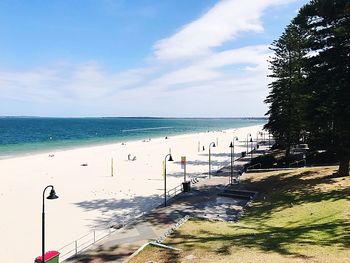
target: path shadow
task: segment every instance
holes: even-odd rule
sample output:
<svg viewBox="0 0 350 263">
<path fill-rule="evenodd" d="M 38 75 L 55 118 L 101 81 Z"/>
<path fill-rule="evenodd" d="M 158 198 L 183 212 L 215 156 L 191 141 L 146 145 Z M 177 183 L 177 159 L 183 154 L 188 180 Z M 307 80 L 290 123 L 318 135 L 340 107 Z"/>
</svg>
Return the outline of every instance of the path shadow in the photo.
<svg viewBox="0 0 350 263">
<path fill-rule="evenodd" d="M 153 195 L 151 196 L 135 196 L 130 199 L 121 199 L 119 200 L 111 198 L 112 199 L 97 199 L 89 201 L 85 201 L 74 203 L 77 206 L 81 208 L 85 211 L 99 211 L 102 215 L 89 221 L 88 222 L 88 226 L 92 229 L 105 229 L 112 225 L 118 224 L 122 224 L 133 219 L 140 214 L 149 212 L 152 209 L 161 205 L 164 199 L 162 195 Z M 108 212 L 108 215 L 104 215 L 104 214 Z"/>
<path fill-rule="evenodd" d="M 115 251 L 118 250 L 119 245 L 115 245 L 111 247 L 110 246 L 107 250 L 104 246 L 103 249 L 101 246 L 92 251 L 86 251 L 83 253 L 81 253 L 70 258 L 66 260 L 65 261 L 65 262 L 70 263 L 84 263 L 103 262 L 109 262 L 113 261 L 114 262 L 125 259 L 125 258 L 130 256 L 133 253 L 128 250 L 124 250 L 124 252 L 120 251 L 119 250 L 117 254 Z"/>
</svg>

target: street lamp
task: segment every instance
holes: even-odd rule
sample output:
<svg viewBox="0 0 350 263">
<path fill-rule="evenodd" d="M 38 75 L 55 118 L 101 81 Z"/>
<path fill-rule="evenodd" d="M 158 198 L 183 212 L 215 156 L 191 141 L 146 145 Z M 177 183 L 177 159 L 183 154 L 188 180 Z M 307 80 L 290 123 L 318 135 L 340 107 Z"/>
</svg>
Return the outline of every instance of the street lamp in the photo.
<svg viewBox="0 0 350 263">
<path fill-rule="evenodd" d="M 51 188 L 50 194 L 46 198 L 50 200 L 57 199 L 58 197 L 56 194 L 56 193 L 53 186 L 51 185 L 47 186 L 46 186 L 43 192 L 43 196 L 42 213 L 42 259 L 42 263 L 45 263 L 45 257 L 44 259 L 45 253 L 45 203 L 45 193 L 46 189 Z"/>
<path fill-rule="evenodd" d="M 253 157 L 253 140 L 252 136 L 250 140 L 251 144 L 251 160 Z"/>
<path fill-rule="evenodd" d="M 166 167 L 167 157 L 169 156 L 168 162 L 169 161 L 173 161 L 172 156 L 170 153 L 165 156 L 164 167 L 164 207 L 168 206 L 167 205 L 167 201 L 166 186 Z"/>
<path fill-rule="evenodd" d="M 209 145 L 209 180 L 211 177 L 211 146 L 216 147 L 215 142 L 211 142 Z"/>
<path fill-rule="evenodd" d="M 235 137 L 234 136 L 233 141 L 231 141 L 229 146 L 231 149 L 231 169 L 230 184 L 232 184 L 233 176 L 233 171 L 234 155 L 234 141 L 239 139 L 237 138 L 239 137 Z"/>
<path fill-rule="evenodd" d="M 247 135 L 246 145 L 247 147 L 246 146 L 247 149 L 247 153 L 246 151 L 247 155 L 249 151 L 248 146 L 248 137 L 250 136 L 251 138 L 251 134 L 249 132 Z"/>
<path fill-rule="evenodd" d="M 262 139 L 262 137 L 263 133 L 260 131 L 258 131 L 257 134 L 257 138 L 256 142 L 258 145 L 259 139 L 259 134 L 261 139 Z"/>
</svg>

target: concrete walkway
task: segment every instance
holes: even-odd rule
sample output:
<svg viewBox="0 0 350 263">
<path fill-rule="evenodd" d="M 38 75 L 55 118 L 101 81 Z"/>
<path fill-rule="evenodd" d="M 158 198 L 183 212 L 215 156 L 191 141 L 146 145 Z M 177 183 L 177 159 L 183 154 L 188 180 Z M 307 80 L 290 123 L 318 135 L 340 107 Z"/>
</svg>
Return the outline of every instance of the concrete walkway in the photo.
<svg viewBox="0 0 350 263">
<path fill-rule="evenodd" d="M 225 198 L 216 196 L 228 184 L 228 176 L 215 177 L 210 179 L 199 181 L 190 193 L 183 193 L 169 200 L 167 207 L 160 207 L 155 209 L 148 214 L 144 216 L 125 228 L 116 231 L 93 246 L 88 250 L 64 262 L 84 263 L 123 262 L 129 256 L 145 243 L 156 239 L 160 236 L 175 223 L 186 215 L 194 216 L 193 215 L 211 218 L 224 215 L 228 209 L 229 202 L 216 202 L 217 197 L 224 201 Z M 232 211 L 230 214 L 231 217 L 235 216 Z"/>
<path fill-rule="evenodd" d="M 155 208 L 150 212 L 126 227 L 114 232 L 109 236 L 103 239 L 87 250 L 68 260 L 64 261 L 66 263 L 99 263 L 106 262 L 111 263 L 124 261 L 133 253 L 145 243 L 156 239 L 169 229 L 170 227 L 186 215 L 214 219 L 234 221 L 247 201 L 235 200 L 231 198 L 219 197 L 217 194 L 223 191 L 229 180 L 231 170 L 230 167 L 225 167 L 214 173 L 211 179 L 202 179 L 196 184 L 189 193 L 182 193 L 168 201 L 168 206 Z M 248 156 L 235 162 L 234 169 L 235 175 L 251 160 Z"/>
</svg>

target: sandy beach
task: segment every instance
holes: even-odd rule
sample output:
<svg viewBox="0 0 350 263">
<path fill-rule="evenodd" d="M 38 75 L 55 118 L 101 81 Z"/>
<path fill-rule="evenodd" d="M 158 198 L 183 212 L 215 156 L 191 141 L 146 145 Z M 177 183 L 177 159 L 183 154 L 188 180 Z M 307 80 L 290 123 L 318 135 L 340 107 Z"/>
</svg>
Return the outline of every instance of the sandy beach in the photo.
<svg viewBox="0 0 350 263">
<path fill-rule="evenodd" d="M 59 199 L 45 201 L 46 225 L 46 251 L 58 249 L 88 233 L 94 229 L 105 228 L 112 219 L 125 218 L 127 212 L 136 209 L 143 209 L 147 206 L 161 202 L 164 191 L 164 180 L 162 176 L 162 162 L 166 154 L 171 153 L 175 162 L 167 162 L 167 189 L 173 188 L 183 182 L 183 170 L 181 166 L 181 156 L 187 156 L 187 173 L 189 177 L 201 175 L 208 172 L 208 147 L 211 142 L 218 143 L 217 147 L 212 148 L 212 169 L 216 170 L 230 163 L 230 151 L 229 144 L 234 136 L 238 136 L 240 141 L 236 143 L 235 151 L 236 155 L 245 150 L 247 133 L 251 133 L 255 140 L 258 131 L 262 130 L 262 125 L 243 128 L 183 135 L 164 138 L 149 139 L 99 146 L 87 147 L 62 151 L 53 151 L 45 153 L 0 160 L 0 205 L 1 209 L 0 230 L 2 234 L 1 245 L 1 261 L 15 263 L 34 262 L 34 257 L 41 255 L 41 229 L 42 191 L 48 185 L 54 185 Z M 136 161 L 128 160 L 128 154 L 131 160 L 135 155 Z M 113 158 L 113 177 L 111 163 Z"/>
</svg>

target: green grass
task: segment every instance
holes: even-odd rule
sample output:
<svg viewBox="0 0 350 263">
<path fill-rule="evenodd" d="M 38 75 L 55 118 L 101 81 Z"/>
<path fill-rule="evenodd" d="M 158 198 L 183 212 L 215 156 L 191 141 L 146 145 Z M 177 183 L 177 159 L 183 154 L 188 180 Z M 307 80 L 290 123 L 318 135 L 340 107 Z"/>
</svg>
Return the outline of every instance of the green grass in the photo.
<svg viewBox="0 0 350 263">
<path fill-rule="evenodd" d="M 259 197 L 247 211 L 239 223 L 212 222 L 203 220 L 191 220 L 178 229 L 172 237 L 167 239 L 166 244 L 182 249 L 181 253 L 152 247 L 148 247 L 130 262 L 144 262 L 148 261 L 161 262 L 314 262 L 349 262 L 350 256 L 350 178 L 331 178 L 332 173 L 337 169 L 333 167 L 323 167 L 321 168 L 307 168 L 284 172 L 277 172 L 250 174 L 244 183 L 246 188 L 259 191 Z"/>
</svg>

